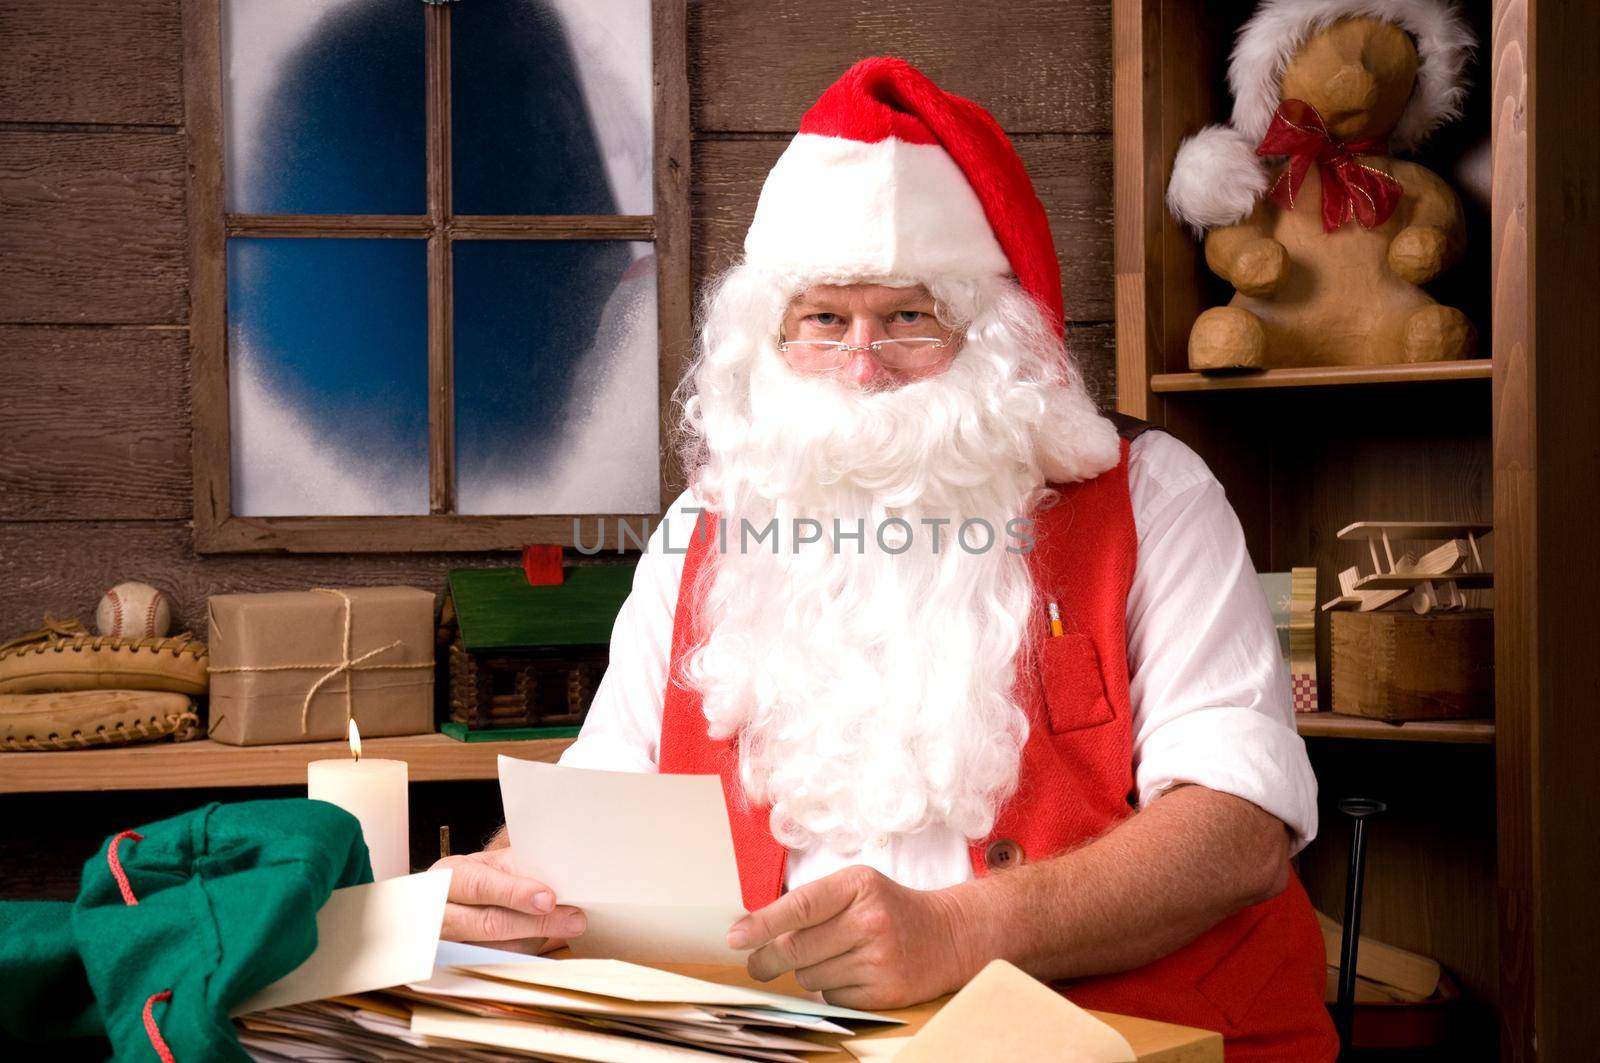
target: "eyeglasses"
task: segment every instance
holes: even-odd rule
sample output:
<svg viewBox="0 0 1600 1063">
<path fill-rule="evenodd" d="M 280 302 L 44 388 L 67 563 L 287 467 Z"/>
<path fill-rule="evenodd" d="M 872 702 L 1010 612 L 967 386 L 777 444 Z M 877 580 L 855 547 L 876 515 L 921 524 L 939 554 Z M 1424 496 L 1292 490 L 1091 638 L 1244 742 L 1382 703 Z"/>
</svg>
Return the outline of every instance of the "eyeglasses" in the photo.
<svg viewBox="0 0 1600 1063">
<path fill-rule="evenodd" d="M 942 339 L 933 337 L 908 337 L 884 339 L 860 346 L 829 340 L 797 340 L 780 342 L 776 347 L 796 369 L 822 372 L 836 371 L 847 364 L 853 351 L 870 351 L 886 368 L 907 370 L 926 368 L 938 363 L 954 336 Z"/>
</svg>

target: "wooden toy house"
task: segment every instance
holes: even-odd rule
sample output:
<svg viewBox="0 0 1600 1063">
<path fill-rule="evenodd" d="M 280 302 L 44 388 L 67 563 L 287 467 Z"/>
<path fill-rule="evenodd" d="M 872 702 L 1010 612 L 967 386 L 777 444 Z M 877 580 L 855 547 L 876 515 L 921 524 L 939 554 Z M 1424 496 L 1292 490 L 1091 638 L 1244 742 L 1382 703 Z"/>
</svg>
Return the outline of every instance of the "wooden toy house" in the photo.
<svg viewBox="0 0 1600 1063">
<path fill-rule="evenodd" d="M 561 584 L 530 586 L 521 568 L 473 568 L 452 570 L 448 578 L 449 592 L 441 615 L 439 641 L 448 663 L 443 731 L 464 740 L 511 737 L 513 731 L 535 731 L 538 737 L 575 736 L 607 666 L 611 627 L 632 582 L 631 566 L 569 567 Z"/>
</svg>

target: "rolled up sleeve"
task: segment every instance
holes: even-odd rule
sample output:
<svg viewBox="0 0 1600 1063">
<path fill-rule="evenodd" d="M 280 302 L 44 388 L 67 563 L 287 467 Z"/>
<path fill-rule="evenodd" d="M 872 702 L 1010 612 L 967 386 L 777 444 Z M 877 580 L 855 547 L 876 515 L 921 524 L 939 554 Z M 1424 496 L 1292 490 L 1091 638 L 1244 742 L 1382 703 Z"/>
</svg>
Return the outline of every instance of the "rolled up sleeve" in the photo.
<svg viewBox="0 0 1600 1063">
<path fill-rule="evenodd" d="M 1135 443 L 1143 449 L 1143 468 L 1136 471 L 1130 461 L 1130 484 L 1138 530 L 1138 557 L 1128 603 L 1127 625 L 1137 798 L 1141 808 L 1175 785 L 1195 784 L 1244 798 L 1283 821 L 1295 835 L 1290 851 L 1299 852 L 1317 832 L 1316 780 L 1294 721 L 1289 679 L 1265 597 L 1245 544 L 1242 529 L 1220 483 L 1192 450 L 1165 432 L 1148 432 Z"/>
</svg>

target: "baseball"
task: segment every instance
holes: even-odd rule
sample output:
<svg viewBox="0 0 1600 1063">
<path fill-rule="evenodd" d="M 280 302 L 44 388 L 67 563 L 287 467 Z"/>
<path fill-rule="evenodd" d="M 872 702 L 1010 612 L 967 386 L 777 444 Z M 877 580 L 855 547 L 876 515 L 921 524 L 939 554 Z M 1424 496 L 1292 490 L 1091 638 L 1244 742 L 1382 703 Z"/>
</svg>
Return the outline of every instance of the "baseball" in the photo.
<svg viewBox="0 0 1600 1063">
<path fill-rule="evenodd" d="M 165 593 L 149 585 L 137 582 L 124 582 L 107 591 L 99 603 L 96 616 L 98 630 L 102 636 L 126 638 L 164 637 L 170 632 L 172 621 L 171 599 Z"/>
</svg>

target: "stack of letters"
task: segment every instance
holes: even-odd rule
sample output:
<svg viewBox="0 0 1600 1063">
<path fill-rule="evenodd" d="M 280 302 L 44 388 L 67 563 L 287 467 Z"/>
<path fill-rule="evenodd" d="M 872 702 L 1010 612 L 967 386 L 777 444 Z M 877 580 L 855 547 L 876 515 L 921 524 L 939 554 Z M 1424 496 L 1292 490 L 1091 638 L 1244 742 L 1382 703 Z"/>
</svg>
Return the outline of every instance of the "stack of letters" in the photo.
<svg viewBox="0 0 1600 1063">
<path fill-rule="evenodd" d="M 543 961 L 524 957 L 514 962 L 448 964 L 452 958 L 478 959 L 482 950 L 446 945 L 433 977 L 401 987 L 254 1012 L 239 1018 L 240 1042 L 255 1059 L 264 1061 L 334 1059 L 411 1060 L 450 1058 L 469 1060 L 526 1059 L 624 1061 L 740 1059 L 801 1063 L 809 1054 L 836 1052 L 855 1026 L 900 1021 L 803 998 L 707 981 L 668 971 L 612 960 Z"/>
</svg>

